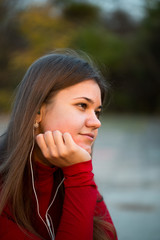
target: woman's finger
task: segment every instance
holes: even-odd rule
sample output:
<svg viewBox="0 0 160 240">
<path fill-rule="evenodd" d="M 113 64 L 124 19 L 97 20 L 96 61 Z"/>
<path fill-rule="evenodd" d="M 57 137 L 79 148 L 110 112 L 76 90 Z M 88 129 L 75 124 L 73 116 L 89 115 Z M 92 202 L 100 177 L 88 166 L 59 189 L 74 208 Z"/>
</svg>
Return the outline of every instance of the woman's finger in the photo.
<svg viewBox="0 0 160 240">
<path fill-rule="evenodd" d="M 57 130 L 52 133 L 53 134 L 53 138 L 56 146 L 58 147 L 56 148 L 60 148 L 64 146 L 64 142 L 62 134 L 59 130 Z"/>
<path fill-rule="evenodd" d="M 58 130 L 57 130 L 53 132 L 53 137 L 55 144 L 55 145 L 57 148 L 58 154 L 59 152 L 60 156 L 63 151 L 65 147 L 64 142 L 63 136 L 61 132 Z"/>
<path fill-rule="evenodd" d="M 38 134 L 36 137 L 36 141 L 44 156 L 44 157 L 48 158 L 49 154 L 48 148 L 45 141 L 44 136 L 44 134 Z"/>
<path fill-rule="evenodd" d="M 75 143 L 70 133 L 66 132 L 63 134 L 63 136 L 64 142 L 67 148 L 68 147 L 74 147 L 75 145 Z"/>
<path fill-rule="evenodd" d="M 51 148 L 55 146 L 55 143 L 52 132 L 50 131 L 48 131 L 44 133 L 44 139 L 48 148 Z"/>
</svg>

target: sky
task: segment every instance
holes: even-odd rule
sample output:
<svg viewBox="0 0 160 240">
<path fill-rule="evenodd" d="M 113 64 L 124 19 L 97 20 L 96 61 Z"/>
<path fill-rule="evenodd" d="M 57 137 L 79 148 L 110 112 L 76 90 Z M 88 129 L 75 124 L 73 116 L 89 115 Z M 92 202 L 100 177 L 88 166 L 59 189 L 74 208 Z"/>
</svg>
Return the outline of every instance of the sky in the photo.
<svg viewBox="0 0 160 240">
<path fill-rule="evenodd" d="M 112 12 L 113 11 L 117 8 L 121 9 L 125 11 L 131 15 L 135 20 L 139 20 L 139 19 L 143 18 L 144 14 L 144 2 L 147 0 L 88 0 L 88 2 L 90 2 L 101 7 L 103 9 L 108 13 Z M 29 1 L 32 3 L 44 3 L 47 1 L 45 0 L 28 0 L 29 3 Z"/>
<path fill-rule="evenodd" d="M 132 17 L 136 19 L 137 17 L 137 20 L 142 18 L 144 15 L 144 0 L 89 0 L 90 2 L 95 4 L 98 5 L 104 9 L 108 12 L 111 12 L 115 10 L 116 8 L 121 9 L 125 11 L 131 15 Z"/>
</svg>

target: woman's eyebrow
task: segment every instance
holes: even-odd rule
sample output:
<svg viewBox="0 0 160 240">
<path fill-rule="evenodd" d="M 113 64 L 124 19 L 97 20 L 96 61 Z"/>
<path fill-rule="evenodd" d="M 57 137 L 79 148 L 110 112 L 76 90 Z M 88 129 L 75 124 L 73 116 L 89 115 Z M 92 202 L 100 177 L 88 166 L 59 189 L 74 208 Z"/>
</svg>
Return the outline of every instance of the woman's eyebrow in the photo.
<svg viewBox="0 0 160 240">
<path fill-rule="evenodd" d="M 85 97 L 78 97 L 73 99 L 84 99 L 89 102 L 89 103 L 94 104 L 94 101 L 92 99 Z M 102 109 L 102 105 L 98 106 L 97 109 L 100 109 L 98 108 Z"/>
</svg>

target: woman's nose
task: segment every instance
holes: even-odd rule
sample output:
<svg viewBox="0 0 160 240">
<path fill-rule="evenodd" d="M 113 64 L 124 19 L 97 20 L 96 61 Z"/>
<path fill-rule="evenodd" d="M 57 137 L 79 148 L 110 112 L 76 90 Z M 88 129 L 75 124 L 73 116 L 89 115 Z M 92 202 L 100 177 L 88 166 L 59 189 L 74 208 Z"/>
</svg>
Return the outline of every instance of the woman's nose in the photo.
<svg viewBox="0 0 160 240">
<path fill-rule="evenodd" d="M 97 117 L 95 113 L 92 114 L 88 116 L 87 115 L 86 124 L 87 127 L 92 127 L 96 129 L 100 127 L 101 126 L 101 122 L 100 121 Z"/>
</svg>

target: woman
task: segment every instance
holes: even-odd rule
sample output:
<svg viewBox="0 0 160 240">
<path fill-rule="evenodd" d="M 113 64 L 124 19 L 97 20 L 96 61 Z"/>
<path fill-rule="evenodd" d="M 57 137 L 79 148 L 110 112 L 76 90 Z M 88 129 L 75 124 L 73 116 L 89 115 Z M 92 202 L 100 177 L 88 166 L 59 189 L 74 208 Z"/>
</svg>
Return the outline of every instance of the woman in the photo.
<svg viewBox="0 0 160 240">
<path fill-rule="evenodd" d="M 26 73 L 19 87 L 7 132 L 1 137 L 0 154 L 0 174 L 1 180 L 0 211 L 0 240 L 15 238 L 18 240 L 27 239 L 32 239 L 36 240 L 45 239 L 66 240 L 117 239 L 115 230 L 110 215 L 93 179 L 91 155 L 94 142 L 101 124 L 99 118 L 106 92 L 106 86 L 105 82 L 98 71 L 90 64 L 72 51 L 67 51 L 61 52 L 55 51 L 53 53 L 43 56 L 32 64 Z"/>
</svg>

